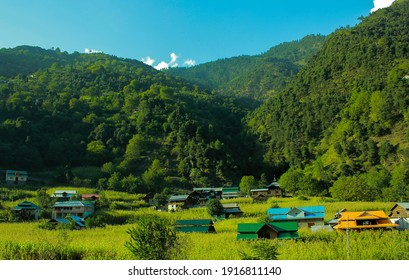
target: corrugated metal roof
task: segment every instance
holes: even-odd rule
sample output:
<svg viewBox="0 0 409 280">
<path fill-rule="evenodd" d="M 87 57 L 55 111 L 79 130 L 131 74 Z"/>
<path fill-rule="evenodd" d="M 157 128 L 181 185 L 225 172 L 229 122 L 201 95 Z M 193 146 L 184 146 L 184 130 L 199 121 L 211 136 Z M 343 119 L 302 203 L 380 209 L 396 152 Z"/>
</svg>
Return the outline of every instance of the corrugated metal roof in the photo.
<svg viewBox="0 0 409 280">
<path fill-rule="evenodd" d="M 279 187 L 281 186 L 277 183 L 279 182 L 273 182 L 265 187 L 268 187 L 266 188 L 275 187 Z"/>
<path fill-rule="evenodd" d="M 279 232 L 292 231 L 296 231 L 298 230 L 298 226 L 297 222 L 273 222 L 268 224 L 273 227 Z"/>
<path fill-rule="evenodd" d="M 236 239 L 239 240 L 251 240 L 258 239 L 258 235 L 256 234 L 246 234 L 238 233 Z"/>
<path fill-rule="evenodd" d="M 387 218 L 387 216 L 384 211 L 380 210 L 375 210 L 377 211 L 369 211 L 351 212 L 347 211 L 343 212 L 339 221 L 353 220 L 360 219 L 372 219 Z"/>
<path fill-rule="evenodd" d="M 61 202 L 57 202 L 52 206 L 55 207 L 83 207 L 81 206 L 88 207 L 94 207 L 94 204 L 90 201 L 65 201 Z"/>
<path fill-rule="evenodd" d="M 25 201 L 18 204 L 18 205 L 13 208 L 16 210 L 34 210 L 41 209 L 40 207 L 31 202 Z"/>
<path fill-rule="evenodd" d="M 175 230 L 179 232 L 199 232 L 206 233 L 215 232 L 215 230 L 214 226 L 181 226 L 179 227 L 175 227 Z"/>
<path fill-rule="evenodd" d="M 262 222 L 260 223 L 242 223 L 238 224 L 238 232 L 243 233 L 256 233 L 266 224 Z"/>
<path fill-rule="evenodd" d="M 173 195 L 175 196 L 171 196 L 169 199 L 169 202 L 173 202 L 184 201 L 190 196 L 188 195 Z"/>
<path fill-rule="evenodd" d="M 313 219 L 317 218 L 322 219 L 325 217 L 325 207 L 323 206 L 309 206 L 305 207 L 282 208 L 270 208 L 267 210 L 267 214 L 271 220 L 285 220 L 304 219 L 308 220 L 309 219 Z M 298 210 L 301 212 L 296 215 L 294 213 L 298 211 Z"/>
<path fill-rule="evenodd" d="M 238 208 L 226 208 L 228 209 L 224 209 L 224 213 L 228 214 L 239 213 L 244 213 Z"/>
<path fill-rule="evenodd" d="M 191 220 L 176 220 L 176 225 L 213 225 L 213 221 L 210 219 L 195 219 Z"/>
</svg>

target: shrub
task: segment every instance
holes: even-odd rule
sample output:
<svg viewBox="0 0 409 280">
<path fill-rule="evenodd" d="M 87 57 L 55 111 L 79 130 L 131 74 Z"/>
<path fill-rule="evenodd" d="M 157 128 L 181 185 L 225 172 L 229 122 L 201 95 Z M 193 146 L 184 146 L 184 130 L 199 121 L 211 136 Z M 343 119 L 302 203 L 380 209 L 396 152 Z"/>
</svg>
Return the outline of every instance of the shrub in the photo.
<svg viewBox="0 0 409 280">
<path fill-rule="evenodd" d="M 250 248 L 249 252 L 241 251 L 239 251 L 242 260 L 277 260 L 279 254 L 278 251 L 278 247 L 276 242 L 272 240 L 254 240 L 256 241 L 251 241 L 249 248 Z"/>
<path fill-rule="evenodd" d="M 148 215 L 140 218 L 137 225 L 127 231 L 131 238 L 125 245 L 133 254 L 138 259 L 145 260 L 164 260 L 171 259 L 174 250 L 177 245 L 177 236 L 172 222 L 166 218 L 155 215 Z"/>
</svg>

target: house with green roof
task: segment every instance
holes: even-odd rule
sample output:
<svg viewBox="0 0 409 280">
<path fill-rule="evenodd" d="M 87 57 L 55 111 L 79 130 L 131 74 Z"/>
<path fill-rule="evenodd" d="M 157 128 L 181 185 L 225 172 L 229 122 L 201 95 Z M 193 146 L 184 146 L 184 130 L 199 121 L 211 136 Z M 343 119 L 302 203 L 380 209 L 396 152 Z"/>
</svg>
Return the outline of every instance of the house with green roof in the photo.
<svg viewBox="0 0 409 280">
<path fill-rule="evenodd" d="M 238 187 L 234 187 L 235 186 L 231 187 L 223 187 L 222 190 L 222 199 L 228 199 L 235 198 L 239 197 L 240 188 Z"/>
<path fill-rule="evenodd" d="M 262 222 L 260 223 L 242 223 L 238 224 L 238 229 L 237 240 L 244 240 L 267 239 L 280 239 L 278 240 L 287 239 L 298 239 L 298 227 L 297 222 L 274 222 L 266 223 Z"/>
<path fill-rule="evenodd" d="M 177 220 L 175 226 L 176 231 L 181 232 L 195 232 L 210 233 L 214 233 L 216 232 L 214 227 L 213 222 L 211 219 L 196 219 L 192 220 Z"/>
<path fill-rule="evenodd" d="M 27 201 L 23 201 L 13 208 L 12 207 L 12 211 L 16 214 L 15 215 L 24 220 L 29 220 L 33 219 L 38 220 L 39 217 L 41 212 L 41 208 L 35 204 L 31 202 Z"/>
</svg>

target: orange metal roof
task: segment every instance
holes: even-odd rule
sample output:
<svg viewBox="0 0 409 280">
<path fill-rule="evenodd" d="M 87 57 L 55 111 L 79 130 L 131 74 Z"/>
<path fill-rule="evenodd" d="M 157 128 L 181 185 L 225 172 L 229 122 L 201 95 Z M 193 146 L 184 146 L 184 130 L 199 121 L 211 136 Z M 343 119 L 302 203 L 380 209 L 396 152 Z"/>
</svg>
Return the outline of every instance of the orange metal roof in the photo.
<svg viewBox="0 0 409 280">
<path fill-rule="evenodd" d="M 343 221 L 350 220 L 348 221 L 354 220 L 358 220 L 363 219 L 367 220 L 368 219 L 378 219 L 387 218 L 387 216 L 384 211 L 380 210 L 375 210 L 377 211 L 370 211 L 352 212 L 346 211 L 341 213 L 341 218 L 338 220 Z"/>
</svg>

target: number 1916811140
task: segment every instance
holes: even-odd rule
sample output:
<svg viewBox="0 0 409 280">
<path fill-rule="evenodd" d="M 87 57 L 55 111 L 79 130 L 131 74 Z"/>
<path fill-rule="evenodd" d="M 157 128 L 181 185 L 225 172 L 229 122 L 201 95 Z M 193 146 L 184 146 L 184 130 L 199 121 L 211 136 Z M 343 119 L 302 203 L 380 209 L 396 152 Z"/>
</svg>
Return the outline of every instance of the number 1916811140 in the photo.
<svg viewBox="0 0 409 280">
<path fill-rule="evenodd" d="M 277 276 L 281 275 L 281 268 L 279 267 L 223 267 L 222 270 L 222 275 L 240 275 L 259 276 Z"/>
</svg>

